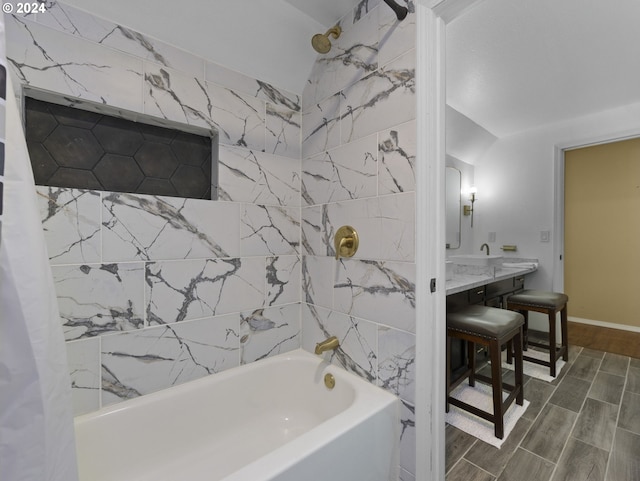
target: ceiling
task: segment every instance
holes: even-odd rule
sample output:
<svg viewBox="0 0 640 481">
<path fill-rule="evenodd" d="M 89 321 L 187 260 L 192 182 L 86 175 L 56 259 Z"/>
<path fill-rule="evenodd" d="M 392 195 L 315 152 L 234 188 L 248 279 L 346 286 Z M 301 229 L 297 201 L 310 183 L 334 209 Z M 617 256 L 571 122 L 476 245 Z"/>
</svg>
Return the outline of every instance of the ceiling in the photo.
<svg viewBox="0 0 640 481">
<path fill-rule="evenodd" d="M 583 115 L 640 101 L 640 1 L 631 0 L 483 0 L 462 16 L 447 25 L 447 104 L 498 137 Z M 116 22 L 230 68 L 296 93 L 301 94 L 317 55 L 310 45 L 312 35 L 325 30 L 363 1 L 371 7 L 382 0 L 184 0 L 177 2 L 166 0 L 63 0 L 70 4 Z"/>
<path fill-rule="evenodd" d="M 483 0 L 464 15 L 447 25 L 447 104 L 499 137 L 640 101 L 640 0 Z"/>
</svg>

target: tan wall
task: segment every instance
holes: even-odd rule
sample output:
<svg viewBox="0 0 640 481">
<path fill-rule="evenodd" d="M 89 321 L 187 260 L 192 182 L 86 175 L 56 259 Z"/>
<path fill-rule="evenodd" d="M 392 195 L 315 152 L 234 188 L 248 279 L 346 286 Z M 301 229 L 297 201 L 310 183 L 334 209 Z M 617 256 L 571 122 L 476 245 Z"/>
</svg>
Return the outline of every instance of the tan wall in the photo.
<svg viewBox="0 0 640 481">
<path fill-rule="evenodd" d="M 565 290 L 569 297 L 569 315 L 580 318 L 640 327 L 640 138 L 572 150 L 565 153 Z"/>
</svg>

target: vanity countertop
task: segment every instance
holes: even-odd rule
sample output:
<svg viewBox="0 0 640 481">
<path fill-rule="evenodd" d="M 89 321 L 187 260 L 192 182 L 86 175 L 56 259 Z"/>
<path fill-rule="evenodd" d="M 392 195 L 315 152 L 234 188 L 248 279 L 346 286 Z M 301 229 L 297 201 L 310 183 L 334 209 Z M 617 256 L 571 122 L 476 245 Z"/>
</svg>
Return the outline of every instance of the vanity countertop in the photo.
<svg viewBox="0 0 640 481">
<path fill-rule="evenodd" d="M 488 275 L 455 274 L 452 280 L 446 281 L 446 295 L 455 294 L 470 289 L 488 284 L 494 282 L 534 272 L 537 270 L 537 263 L 519 267 L 502 267 L 502 269 L 496 271 L 495 277 Z"/>
</svg>

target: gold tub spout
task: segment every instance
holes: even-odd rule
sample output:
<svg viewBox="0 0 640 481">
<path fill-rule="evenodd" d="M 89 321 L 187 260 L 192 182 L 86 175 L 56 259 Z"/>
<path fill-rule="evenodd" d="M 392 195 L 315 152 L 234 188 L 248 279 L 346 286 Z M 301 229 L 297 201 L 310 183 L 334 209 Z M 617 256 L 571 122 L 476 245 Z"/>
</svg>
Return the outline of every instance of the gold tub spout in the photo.
<svg viewBox="0 0 640 481">
<path fill-rule="evenodd" d="M 339 345 L 339 341 L 336 336 L 332 336 L 327 339 L 321 342 L 316 344 L 315 350 L 315 354 L 319 355 L 326 351 L 338 349 Z"/>
</svg>

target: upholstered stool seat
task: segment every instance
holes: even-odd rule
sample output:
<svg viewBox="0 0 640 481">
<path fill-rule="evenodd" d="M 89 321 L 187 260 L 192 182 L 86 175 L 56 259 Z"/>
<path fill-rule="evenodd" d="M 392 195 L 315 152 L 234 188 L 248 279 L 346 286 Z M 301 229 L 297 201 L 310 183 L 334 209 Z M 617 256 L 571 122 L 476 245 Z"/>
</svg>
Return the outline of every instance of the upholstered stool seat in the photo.
<svg viewBox="0 0 640 481">
<path fill-rule="evenodd" d="M 502 439 L 504 435 L 504 414 L 514 400 L 518 405 L 523 405 L 523 389 L 522 328 L 525 318 L 517 312 L 479 305 L 470 305 L 447 314 L 447 391 L 446 406 L 448 411 L 450 403 L 493 423 L 496 437 Z M 493 393 L 493 413 L 484 411 L 451 396 L 451 391 L 468 377 L 470 386 L 474 386 L 476 380 L 491 384 Z M 467 340 L 468 352 L 468 362 L 465 371 L 458 376 L 456 380 L 451 381 L 450 346 L 452 337 Z M 505 384 L 502 379 L 501 356 L 501 347 L 506 344 L 515 357 L 515 385 Z M 491 365 L 491 377 L 476 373 L 475 356 L 475 344 L 488 346 Z M 503 389 L 509 390 L 508 396 L 503 400 Z"/>
<path fill-rule="evenodd" d="M 507 303 L 507 308 L 522 313 L 525 321 L 523 330 L 524 350 L 526 351 L 529 345 L 543 348 L 549 351 L 549 362 L 526 355 L 523 356 L 525 360 L 549 367 L 551 376 L 556 377 L 556 361 L 562 356 L 565 361 L 569 361 L 569 353 L 567 329 L 567 310 L 568 296 L 562 293 L 536 290 L 525 290 L 508 298 Z M 528 311 L 533 311 L 547 314 L 549 323 L 548 345 L 543 343 L 530 341 L 528 334 Z M 561 315 L 561 338 L 559 348 L 556 343 L 556 315 L 558 311 Z"/>
</svg>

